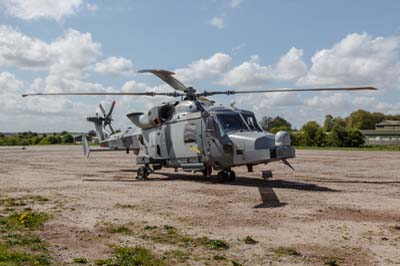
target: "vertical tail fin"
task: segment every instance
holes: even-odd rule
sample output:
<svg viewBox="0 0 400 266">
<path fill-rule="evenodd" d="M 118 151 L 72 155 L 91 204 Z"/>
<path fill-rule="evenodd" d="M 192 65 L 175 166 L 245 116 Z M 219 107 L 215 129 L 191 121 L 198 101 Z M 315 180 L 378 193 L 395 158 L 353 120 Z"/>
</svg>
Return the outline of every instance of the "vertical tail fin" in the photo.
<svg viewBox="0 0 400 266">
<path fill-rule="evenodd" d="M 107 139 L 108 138 L 108 134 L 104 131 L 103 120 L 102 118 L 98 117 L 89 117 L 88 116 L 87 121 L 91 122 L 95 124 L 95 129 L 97 137 L 99 140 L 101 142 Z"/>
</svg>

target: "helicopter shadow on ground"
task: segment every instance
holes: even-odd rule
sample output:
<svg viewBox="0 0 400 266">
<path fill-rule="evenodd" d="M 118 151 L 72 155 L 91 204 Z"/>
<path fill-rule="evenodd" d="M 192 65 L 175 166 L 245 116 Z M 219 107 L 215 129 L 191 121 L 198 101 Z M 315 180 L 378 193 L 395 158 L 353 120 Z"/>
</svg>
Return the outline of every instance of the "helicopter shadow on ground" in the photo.
<svg viewBox="0 0 400 266">
<path fill-rule="evenodd" d="M 258 188 L 262 202 L 253 208 L 275 208 L 287 205 L 287 203 L 280 201 L 274 190 L 276 188 L 299 190 L 305 191 L 326 192 L 337 192 L 339 191 L 330 188 L 309 183 L 281 180 L 282 179 L 270 180 L 266 180 L 259 178 L 238 176 L 234 182 L 222 182 L 222 180 L 216 177 L 207 177 L 196 175 L 174 173 L 162 172 L 158 172 L 156 173 L 167 177 L 165 178 L 150 178 L 147 180 L 152 182 L 157 181 L 168 181 L 181 180 L 212 184 L 222 184 L 234 186 L 254 187 Z"/>
</svg>

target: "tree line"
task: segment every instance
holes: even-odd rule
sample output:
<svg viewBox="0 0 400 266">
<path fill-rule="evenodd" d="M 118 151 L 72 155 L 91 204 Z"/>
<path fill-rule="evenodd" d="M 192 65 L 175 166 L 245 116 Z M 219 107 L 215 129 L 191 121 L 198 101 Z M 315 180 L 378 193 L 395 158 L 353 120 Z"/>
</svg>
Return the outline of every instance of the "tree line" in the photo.
<svg viewBox="0 0 400 266">
<path fill-rule="evenodd" d="M 340 117 L 334 117 L 330 114 L 326 115 L 323 125 L 319 125 L 316 121 L 309 121 L 302 126 L 300 130 L 293 129 L 291 124 L 283 118 L 278 116 L 274 118 L 269 116 L 263 117 L 260 123 L 264 130 L 273 133 L 283 130 L 291 133 L 292 145 L 297 146 L 339 147 L 361 147 L 364 143 L 364 137 L 359 130 L 375 129 L 375 124 L 383 121 L 384 120 L 400 120 L 400 115 L 386 115 L 382 113 L 376 112 L 371 113 L 361 109 L 351 113 L 350 115 L 344 118 Z"/>
<path fill-rule="evenodd" d="M 59 133 L 45 134 L 41 134 L 34 132 L 29 131 L 29 132 L 16 133 L 15 135 L 6 135 L 0 132 L 0 146 L 16 146 L 39 145 L 62 144 L 71 144 L 75 141 L 72 135 L 66 131 Z"/>
<path fill-rule="evenodd" d="M 297 146 L 340 147 L 361 147 L 365 142 L 360 130 L 371 129 L 375 129 L 375 124 L 387 120 L 400 120 L 400 115 L 386 115 L 382 113 L 376 112 L 371 113 L 364 110 L 358 110 L 353 112 L 348 116 L 344 118 L 340 117 L 334 117 L 331 115 L 326 115 L 323 125 L 319 125 L 316 121 L 310 121 L 304 124 L 300 130 L 295 129 L 287 120 L 279 116 L 273 118 L 268 116 L 263 117 L 260 123 L 264 130 L 272 133 L 276 133 L 282 130 L 290 132 L 292 141 L 292 145 Z M 15 134 L 16 135 L 7 135 L 0 133 L 0 146 L 16 146 L 62 144 L 70 144 L 74 142 L 74 138 L 69 132 L 65 131 L 60 133 L 42 134 L 29 131 Z"/>
</svg>

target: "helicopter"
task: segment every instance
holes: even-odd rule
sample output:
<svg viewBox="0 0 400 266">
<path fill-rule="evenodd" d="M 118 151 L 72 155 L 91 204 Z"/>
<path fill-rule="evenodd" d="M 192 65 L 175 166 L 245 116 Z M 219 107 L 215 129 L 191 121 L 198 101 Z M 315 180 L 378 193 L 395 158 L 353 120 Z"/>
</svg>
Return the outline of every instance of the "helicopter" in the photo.
<svg viewBox="0 0 400 266">
<path fill-rule="evenodd" d="M 129 128 L 125 131 L 116 133 L 111 125 L 112 115 L 115 105 L 115 100 L 107 113 L 100 103 L 99 108 L 103 116 L 97 115 L 86 119 L 94 124 L 97 136 L 100 143 L 101 149 L 90 149 L 86 137 L 82 140 L 84 153 L 88 157 L 91 152 L 125 150 L 128 154 L 130 150 L 136 155 L 137 171 L 137 179 L 144 180 L 152 173 L 163 168 L 172 168 L 189 172 L 202 172 L 204 176 L 208 177 L 212 175 L 213 170 L 218 171 L 218 176 L 224 181 L 234 182 L 236 176 L 233 167 L 246 166 L 249 173 L 253 171 L 253 166 L 277 161 L 281 161 L 294 170 L 287 159 L 295 158 L 295 150 L 291 143 L 290 133 L 281 130 L 275 135 L 264 131 L 259 125 L 253 112 L 237 108 L 233 105 L 225 106 L 207 98 L 216 95 L 228 95 L 262 93 L 292 92 L 346 91 L 378 90 L 372 87 L 314 88 L 277 89 L 259 90 L 241 90 L 207 91 L 198 92 L 192 87 L 188 87 L 174 77 L 175 73 L 167 70 L 146 69 L 137 72 L 142 73 L 152 73 L 173 88 L 174 92 L 157 92 L 153 91 L 139 92 L 80 92 L 58 93 L 26 93 L 21 96 L 55 96 L 59 95 L 88 96 L 167 96 L 175 99 L 153 107 L 146 112 L 133 112 L 125 115 L 140 131 Z"/>
</svg>

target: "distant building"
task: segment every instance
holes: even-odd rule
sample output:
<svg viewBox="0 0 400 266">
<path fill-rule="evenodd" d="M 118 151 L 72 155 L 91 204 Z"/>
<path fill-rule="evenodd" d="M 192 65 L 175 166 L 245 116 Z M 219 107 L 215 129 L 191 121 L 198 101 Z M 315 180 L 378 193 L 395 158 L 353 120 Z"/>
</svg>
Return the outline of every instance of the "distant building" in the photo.
<svg viewBox="0 0 400 266">
<path fill-rule="evenodd" d="M 394 146 L 400 146 L 400 121 L 386 120 L 382 122 L 375 125 L 375 130 L 361 130 L 361 132 L 365 138 L 365 145 L 371 145 Z"/>
</svg>

